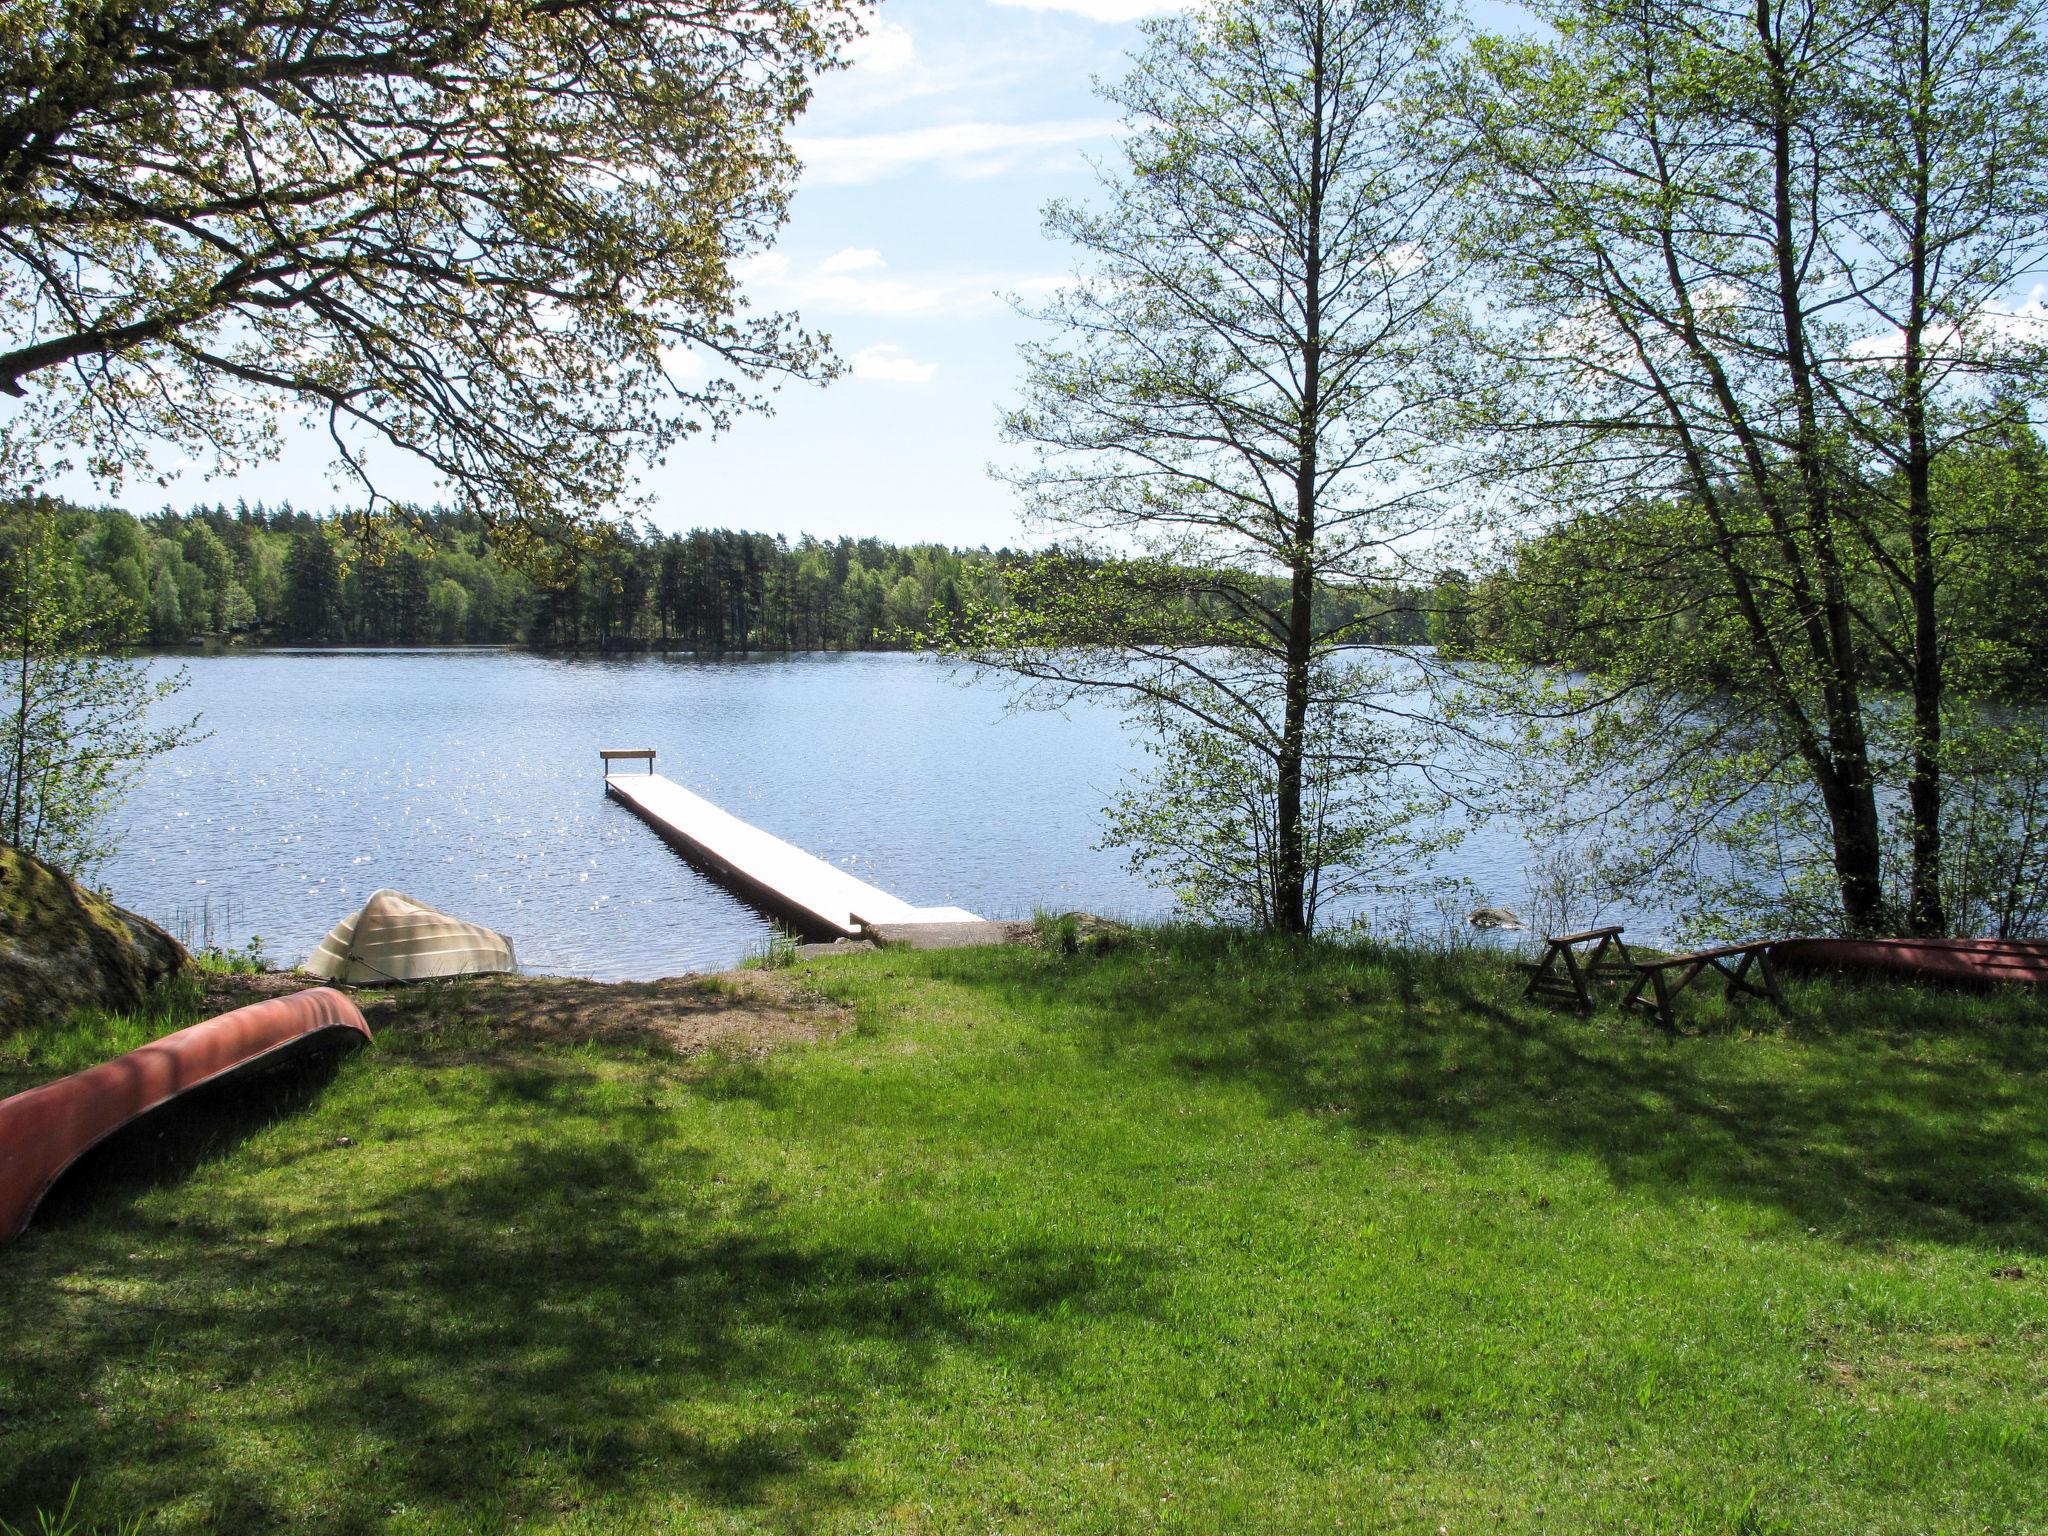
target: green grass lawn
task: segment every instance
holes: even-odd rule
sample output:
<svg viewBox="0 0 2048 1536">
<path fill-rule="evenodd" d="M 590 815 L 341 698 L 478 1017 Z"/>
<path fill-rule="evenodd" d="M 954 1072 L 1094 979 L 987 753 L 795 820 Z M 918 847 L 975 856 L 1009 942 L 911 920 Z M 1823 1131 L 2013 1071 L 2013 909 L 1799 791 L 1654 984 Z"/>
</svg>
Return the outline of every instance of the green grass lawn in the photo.
<svg viewBox="0 0 2048 1536">
<path fill-rule="evenodd" d="M 1498 961 L 1172 934 L 1072 957 L 1020 949 L 831 959 L 798 973 L 857 1020 L 839 1039 L 753 1059 L 683 1058 L 654 1044 L 567 1044 L 466 1022 L 440 998 L 166 1179 L 124 1186 L 0 1251 L 0 1516 L 26 1528 L 77 1484 L 80 1528 L 247 1532 L 734 1531 L 965 1532 L 1279 1531 L 2048 1532 L 2048 1009 L 2035 1002 L 1816 986 L 1794 988 L 1794 1023 L 1705 1001 L 1675 1039 L 1609 1012 L 1587 1020 L 1525 1007 Z M 9 1087 L 80 1047 L 60 1031 L 0 1052 Z"/>
</svg>

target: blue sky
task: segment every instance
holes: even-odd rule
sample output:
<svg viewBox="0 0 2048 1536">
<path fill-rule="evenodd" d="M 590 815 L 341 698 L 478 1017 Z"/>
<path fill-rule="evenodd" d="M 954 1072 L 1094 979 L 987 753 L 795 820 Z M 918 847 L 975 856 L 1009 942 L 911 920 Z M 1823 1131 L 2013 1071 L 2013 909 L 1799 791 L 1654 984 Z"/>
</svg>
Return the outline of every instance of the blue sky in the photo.
<svg viewBox="0 0 2048 1536">
<path fill-rule="evenodd" d="M 1118 74 L 1140 35 L 1133 18 L 1168 8 L 1132 0 L 885 0 L 851 70 L 825 81 L 798 134 L 806 171 L 789 226 L 774 254 L 754 264 L 747 286 L 759 304 L 792 308 L 831 336 L 850 373 L 826 391 L 784 390 L 773 419 L 743 421 L 723 440 L 689 444 L 651 478 L 666 526 L 712 524 L 967 544 L 1014 542 L 1018 531 L 1008 491 L 988 477 L 987 464 L 1001 452 L 997 420 L 1018 376 L 1017 344 L 1032 328 L 1000 296 L 1046 290 L 1071 267 L 1072 254 L 1040 233 L 1040 211 L 1052 196 L 1085 194 L 1094 182 L 1088 159 L 1115 153 L 1117 117 L 1091 90 L 1091 77 Z"/>
<path fill-rule="evenodd" d="M 1051 197 L 1088 196 L 1096 181 L 1089 161 L 1114 158 L 1120 131 L 1115 112 L 1093 94 L 1092 80 L 1120 76 L 1141 37 L 1138 19 L 1186 7 L 1190 0 L 882 0 L 851 68 L 824 79 L 797 136 L 806 169 L 787 229 L 773 252 L 749 264 L 745 284 L 757 305 L 797 311 L 811 328 L 828 332 L 850 371 L 831 388 L 785 387 L 773 417 L 743 419 L 725 437 L 692 439 L 644 477 L 659 527 L 714 526 L 978 546 L 1021 539 L 1010 492 L 987 473 L 1000 454 L 999 413 L 1016 392 L 1019 343 L 1035 329 L 1001 295 L 1045 293 L 1073 268 L 1074 253 L 1041 234 L 1041 211 Z M 214 477 L 192 464 L 165 490 L 139 478 L 119 498 L 135 510 L 235 498 L 321 507 L 359 502 L 360 490 L 333 473 L 324 436 L 294 432 L 278 459 Z M 398 498 L 434 500 L 436 485 L 421 469 L 377 454 L 380 487 Z M 1497 26 L 1509 18 L 1506 5 L 1480 0 L 1478 20 Z M 92 498 L 95 489 L 81 481 L 62 488 Z"/>
<path fill-rule="evenodd" d="M 998 417 L 1018 378 L 1017 343 L 1033 329 L 999 295 L 1046 290 L 1072 266 L 1071 253 L 1040 234 L 1040 211 L 1051 197 L 1086 193 L 1095 182 L 1088 160 L 1114 154 L 1119 130 L 1114 112 L 1092 95 L 1092 77 L 1119 75 L 1141 34 L 1135 20 L 1178 8 L 1160 0 L 883 0 L 849 70 L 825 78 L 797 134 L 806 169 L 788 227 L 772 253 L 748 265 L 746 288 L 760 307 L 796 310 L 811 328 L 829 333 L 849 372 L 830 388 L 784 387 L 772 417 L 743 419 L 725 437 L 692 439 L 644 477 L 659 527 L 727 526 L 783 533 L 998 545 L 1020 537 L 1008 491 L 986 474 L 1000 447 Z M 359 502 L 359 491 L 332 472 L 324 436 L 295 431 L 280 457 L 226 476 L 189 464 L 166 489 L 138 477 L 117 498 L 135 510 L 242 498 L 320 508 Z M 379 485 L 395 496 L 433 500 L 436 485 L 420 468 L 378 454 Z M 62 488 L 95 500 L 100 494 L 81 479 Z"/>
<path fill-rule="evenodd" d="M 1052 197 L 1088 197 L 1097 182 L 1090 161 L 1114 161 L 1120 130 L 1116 111 L 1093 93 L 1092 81 L 1121 77 L 1142 36 L 1137 20 L 1188 7 L 1178 0 L 883 0 L 854 68 L 825 82 L 799 134 L 807 172 L 786 237 L 749 285 L 763 303 L 791 306 L 831 335 L 852 374 L 825 392 L 785 393 L 774 420 L 746 422 L 720 443 L 689 446 L 654 478 L 666 527 L 724 524 L 788 533 L 869 533 L 895 540 L 997 545 L 1021 540 L 1011 492 L 986 472 L 1004 452 L 998 421 L 1019 380 L 1018 344 L 1036 329 L 997 295 L 1044 293 L 1072 271 L 1075 253 L 1041 233 L 1041 210 Z M 1490 29 L 1518 26 L 1517 9 L 1502 0 L 1478 0 L 1465 14 Z"/>
</svg>

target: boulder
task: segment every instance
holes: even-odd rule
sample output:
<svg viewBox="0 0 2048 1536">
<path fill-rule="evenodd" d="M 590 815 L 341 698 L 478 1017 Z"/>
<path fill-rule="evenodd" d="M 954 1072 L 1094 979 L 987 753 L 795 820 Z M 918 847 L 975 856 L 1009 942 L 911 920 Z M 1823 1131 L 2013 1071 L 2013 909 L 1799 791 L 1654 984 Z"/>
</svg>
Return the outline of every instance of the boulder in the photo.
<svg viewBox="0 0 2048 1536">
<path fill-rule="evenodd" d="M 126 1012 L 142 1006 L 163 982 L 188 970 L 193 963 L 183 948 L 161 928 L 117 906 L 27 854 L 0 845 L 0 1035 L 39 1019 L 60 1018 L 79 1008 Z"/>
</svg>

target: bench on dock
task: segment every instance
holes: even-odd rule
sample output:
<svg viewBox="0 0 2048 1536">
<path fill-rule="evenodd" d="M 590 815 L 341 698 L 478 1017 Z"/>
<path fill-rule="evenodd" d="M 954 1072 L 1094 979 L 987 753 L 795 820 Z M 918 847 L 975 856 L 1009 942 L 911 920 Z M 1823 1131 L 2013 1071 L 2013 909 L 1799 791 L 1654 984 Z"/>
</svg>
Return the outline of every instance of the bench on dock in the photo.
<svg viewBox="0 0 2048 1536">
<path fill-rule="evenodd" d="M 653 775 L 656 756 L 656 749 L 600 749 L 600 756 L 603 761 L 603 770 L 606 777 L 612 774 L 612 764 L 616 761 L 644 760 L 647 765 L 647 772 Z"/>
<path fill-rule="evenodd" d="M 1726 980 L 1726 995 L 1731 1001 L 1743 995 L 1765 998 L 1783 1015 L 1789 1014 L 1768 955 L 1769 942 L 1757 941 L 1646 961 L 1633 961 L 1635 979 L 1621 1006 L 1641 1011 L 1670 1031 L 1676 1028 L 1671 1000 L 1709 970 Z M 1668 979 L 1674 970 L 1679 973 L 1675 981 Z M 1644 997 L 1646 987 L 1652 996 Z"/>
<path fill-rule="evenodd" d="M 1546 936 L 1546 950 L 1541 960 L 1517 962 L 1530 975 L 1525 995 L 1590 1012 L 1595 1007 L 1590 985 L 1595 982 L 1624 982 L 1633 978 L 1635 961 L 1621 937 L 1623 925 L 1614 925 L 1561 936 Z M 1578 952 L 1581 946 L 1588 944 L 1595 946 L 1582 958 Z"/>
</svg>

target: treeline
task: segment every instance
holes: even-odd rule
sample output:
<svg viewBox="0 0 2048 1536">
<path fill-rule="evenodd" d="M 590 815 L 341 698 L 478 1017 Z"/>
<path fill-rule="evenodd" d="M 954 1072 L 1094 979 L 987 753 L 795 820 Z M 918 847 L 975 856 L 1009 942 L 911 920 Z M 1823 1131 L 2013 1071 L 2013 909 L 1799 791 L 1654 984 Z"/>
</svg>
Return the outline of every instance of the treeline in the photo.
<svg viewBox="0 0 2048 1536">
<path fill-rule="evenodd" d="M 502 557 L 476 520 L 433 508 L 367 526 L 358 517 L 242 503 L 136 517 L 120 510 L 60 506 L 59 521 L 87 573 L 110 584 L 136 617 L 132 642 L 168 648 L 206 642 L 311 645 L 508 644 L 555 650 L 679 649 L 714 652 L 901 648 L 943 619 L 1009 601 L 1007 576 L 1024 557 L 1012 551 L 895 545 L 871 538 L 798 539 L 722 529 L 669 534 L 623 530 L 598 544 L 540 562 L 544 575 Z M 1385 595 L 1324 594 L 1317 609 L 1331 624 L 1370 613 L 1366 635 L 1385 644 L 1427 640 L 1421 605 Z"/>
<path fill-rule="evenodd" d="M 1755 685 L 1756 646 L 1718 553 L 1732 538 L 1756 573 L 1751 601 L 1776 606 L 1792 582 L 1770 559 L 1777 533 L 1742 487 L 1722 486 L 1715 508 L 1728 534 L 1720 538 L 1700 504 L 1683 497 L 1580 512 L 1510 549 L 1482 575 L 1451 577 L 1437 593 L 1432 638 L 1450 652 L 1598 673 L 1668 674 L 1672 681 L 1720 691 Z M 1944 676 L 1973 695 L 2020 701 L 2048 696 L 2048 463 L 2048 448 L 2032 430 L 2020 426 L 1949 460 L 1938 480 L 1930 549 Z M 1911 615 L 1900 599 L 1895 573 L 1911 561 L 1896 487 L 1880 482 L 1843 504 L 1841 546 L 1846 605 L 1866 646 L 1866 681 L 1900 690 L 1910 682 Z"/>
<path fill-rule="evenodd" d="M 949 610 L 998 590 L 1009 552 L 892 545 L 876 539 L 800 540 L 722 529 L 662 535 L 627 532 L 553 563 L 556 574 L 538 576 L 500 557 L 475 520 L 438 510 L 411 513 L 366 532 L 356 519 L 246 503 L 137 517 L 116 509 L 65 508 L 62 519 L 88 570 L 112 584 L 138 614 L 136 641 L 164 647 L 212 640 L 316 645 L 520 644 L 552 649 L 681 648 L 714 651 L 888 648 L 919 630 L 935 605 Z"/>
</svg>

